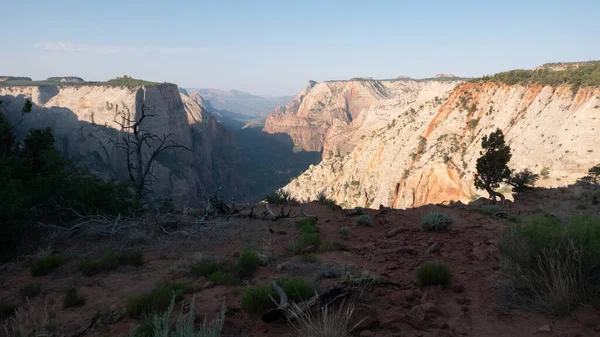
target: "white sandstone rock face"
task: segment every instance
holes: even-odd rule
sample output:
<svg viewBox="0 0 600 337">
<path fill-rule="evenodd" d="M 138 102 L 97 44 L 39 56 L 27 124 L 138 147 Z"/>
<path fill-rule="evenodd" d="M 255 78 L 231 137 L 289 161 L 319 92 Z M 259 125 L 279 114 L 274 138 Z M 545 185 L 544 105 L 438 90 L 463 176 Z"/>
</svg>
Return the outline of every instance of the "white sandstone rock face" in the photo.
<svg viewBox="0 0 600 337">
<path fill-rule="evenodd" d="M 498 128 L 502 129 L 513 154 L 509 167 L 518 170 L 528 168 L 537 173 L 545 168 L 549 173 L 548 178 L 539 180 L 537 186 L 558 187 L 572 183 L 585 174 L 590 167 L 600 163 L 600 153 L 596 146 L 600 140 L 600 88 L 580 88 L 575 95 L 569 86 L 517 85 L 513 86 L 491 83 L 454 83 L 455 88 L 446 96 L 433 88 L 430 93 L 423 89 L 412 102 L 403 102 L 399 96 L 395 107 L 393 98 L 373 102 L 351 123 L 363 120 L 361 127 L 348 134 L 346 142 L 353 149 L 347 155 L 327 158 L 295 179 L 284 188 L 301 200 L 313 200 L 319 191 L 323 191 L 338 203 L 346 207 L 362 206 L 376 208 L 381 205 L 399 208 L 407 208 L 453 200 L 468 201 L 477 195 L 486 196 L 485 191 L 476 191 L 473 185 L 475 166 L 481 147 L 481 138 Z M 370 130 L 368 120 L 386 120 L 386 126 L 374 122 Z M 365 135 L 360 129 L 371 131 Z"/>
<path fill-rule="evenodd" d="M 403 113 L 407 108 L 419 106 L 438 97 L 438 101 L 448 94 L 459 81 L 420 80 L 400 79 L 398 80 L 365 80 L 333 81 L 317 83 L 313 82 L 284 108 L 275 109 L 272 114 L 268 116 L 264 129 L 267 133 L 285 133 L 289 135 L 297 148 L 309 151 L 323 151 L 324 158 L 336 155 L 344 155 L 350 152 L 363 138 Z"/>
<path fill-rule="evenodd" d="M 177 149 L 167 151 L 156 160 L 152 172 L 156 177 L 151 187 L 155 197 L 171 196 L 192 201 L 197 183 L 209 192 L 222 185 L 227 195 L 236 196 L 244 192 L 231 167 L 237 159 L 237 150 L 232 137 L 208 114 L 197 104 L 184 94 L 180 94 L 176 85 L 162 84 L 154 86 L 122 87 L 102 85 L 50 86 L 24 86 L 0 87 L 0 99 L 8 116 L 16 125 L 17 132 L 22 138 L 30 128 L 51 127 L 55 136 L 57 148 L 71 159 L 88 166 L 101 175 L 126 178 L 124 153 L 114 145 L 124 136 L 120 123 L 127 124 L 126 119 L 134 119 L 141 114 L 142 106 L 149 108 L 148 113 L 156 116 L 144 120 L 144 127 L 158 136 L 172 134 L 171 139 L 191 150 Z M 31 113 L 20 113 L 26 98 L 31 100 L 34 105 Z"/>
</svg>

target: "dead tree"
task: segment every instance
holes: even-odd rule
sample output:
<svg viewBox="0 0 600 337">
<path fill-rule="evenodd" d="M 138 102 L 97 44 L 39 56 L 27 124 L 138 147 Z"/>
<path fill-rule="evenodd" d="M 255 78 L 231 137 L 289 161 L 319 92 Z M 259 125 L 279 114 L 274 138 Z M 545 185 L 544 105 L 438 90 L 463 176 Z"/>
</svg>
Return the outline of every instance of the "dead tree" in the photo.
<svg viewBox="0 0 600 337">
<path fill-rule="evenodd" d="M 151 171 L 152 165 L 158 155 L 166 150 L 174 148 L 182 148 L 189 151 L 192 151 L 183 145 L 176 142 L 172 139 L 173 133 L 157 135 L 143 127 L 143 123 L 146 118 L 157 116 L 149 113 L 149 108 L 142 104 L 141 111 L 141 116 L 132 119 L 128 116 L 122 115 L 122 122 L 115 119 L 115 123 L 121 126 L 122 130 L 128 131 L 127 135 L 122 137 L 122 140 L 116 144 L 117 148 L 122 149 L 126 155 L 126 164 L 130 180 L 134 185 L 136 197 L 141 200 L 144 195 L 150 191 L 146 188 L 152 177 Z"/>
</svg>

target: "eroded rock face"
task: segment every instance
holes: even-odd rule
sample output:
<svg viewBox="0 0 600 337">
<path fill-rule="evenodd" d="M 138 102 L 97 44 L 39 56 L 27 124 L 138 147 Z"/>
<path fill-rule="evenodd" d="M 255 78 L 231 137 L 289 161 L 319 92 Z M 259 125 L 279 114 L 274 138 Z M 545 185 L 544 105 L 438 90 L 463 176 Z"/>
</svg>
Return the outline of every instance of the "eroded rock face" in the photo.
<svg viewBox="0 0 600 337">
<path fill-rule="evenodd" d="M 270 133 L 284 133 L 289 135 L 297 148 L 309 151 L 323 151 L 323 157 L 348 154 L 365 137 L 390 121 L 412 106 L 416 107 L 437 97 L 440 99 L 450 91 L 458 82 L 446 81 L 419 81 L 407 79 L 389 80 L 358 79 L 346 81 L 333 81 L 317 83 L 313 81 L 286 106 L 275 109 L 268 117 L 263 131 Z"/>
<path fill-rule="evenodd" d="M 314 199 L 318 192 L 323 191 L 338 203 L 346 207 L 362 206 L 376 208 L 380 205 L 398 208 L 407 208 L 453 200 L 467 201 L 486 192 L 474 190 L 473 179 L 482 137 L 499 128 L 503 131 L 513 154 L 509 167 L 518 170 L 528 168 L 537 173 L 545 168 L 549 174 L 547 178 L 539 180 L 537 186 L 552 187 L 563 186 L 574 182 L 599 161 L 596 146 L 600 141 L 600 88 L 582 88 L 575 91 L 569 86 L 516 85 L 512 86 L 488 82 L 478 83 L 464 83 L 457 85 L 447 97 L 430 100 L 423 103 L 417 100 L 404 106 L 399 106 L 400 112 L 387 114 L 387 125 L 378 127 L 360 141 L 347 156 L 325 158 L 319 165 L 312 167 L 284 188 L 300 199 Z M 380 109 L 380 115 L 385 116 L 386 109 Z M 370 108 L 364 116 L 369 116 Z"/>
<path fill-rule="evenodd" d="M 142 106 L 148 107 L 148 113 L 156 115 L 144 120 L 144 127 L 158 136 L 172 134 L 171 139 L 190 150 L 174 149 L 159 155 L 153 166 L 152 174 L 156 177 L 153 181 L 151 188 L 155 197 L 171 196 L 189 203 L 195 202 L 196 185 L 211 193 L 221 186 L 225 195 L 240 197 L 246 193 L 242 182 L 236 177 L 234 166 L 239 159 L 234 139 L 214 118 L 172 84 L 163 84 L 155 86 L 119 87 L 103 85 L 57 86 L 17 86 L 0 88 L 0 97 L 8 117 L 16 126 L 17 134 L 22 138 L 30 128 L 52 128 L 56 141 L 57 148 L 69 158 L 90 167 L 102 176 L 126 179 L 125 154 L 115 146 L 124 136 L 120 123 L 127 124 L 126 119 L 134 119 L 141 114 Z M 31 113 L 20 112 L 26 99 L 31 100 L 34 105 Z"/>
</svg>

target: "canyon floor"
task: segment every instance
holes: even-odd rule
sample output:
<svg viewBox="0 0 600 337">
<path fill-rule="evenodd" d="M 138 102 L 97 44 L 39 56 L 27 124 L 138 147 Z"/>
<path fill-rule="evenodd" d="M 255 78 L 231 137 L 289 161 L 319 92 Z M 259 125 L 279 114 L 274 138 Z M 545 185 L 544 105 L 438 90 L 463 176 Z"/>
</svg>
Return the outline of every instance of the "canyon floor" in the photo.
<svg viewBox="0 0 600 337">
<path fill-rule="evenodd" d="M 374 285 L 358 296 L 350 297 L 345 301 L 355 304 L 353 323 L 364 319 L 353 333 L 357 336 L 459 336 L 496 337 L 545 335 L 567 337 L 600 335 L 600 311 L 584 306 L 567 317 L 557 318 L 508 308 L 498 295 L 499 286 L 507 278 L 500 268 L 496 241 L 508 223 L 507 217 L 525 217 L 530 214 L 545 213 L 564 218 L 583 212 L 600 215 L 600 206 L 592 204 L 591 191 L 575 186 L 568 188 L 535 190 L 515 196 L 515 203 L 507 202 L 500 214 L 486 214 L 482 209 L 483 199 L 470 204 L 431 205 L 405 210 L 361 210 L 375 219 L 371 227 L 355 227 L 356 210 L 343 210 L 314 202 L 292 207 L 292 214 L 310 214 L 318 217 L 317 227 L 322 244 L 341 242 L 344 248 L 319 253 L 317 262 L 305 263 L 287 253 L 285 247 L 300 236 L 296 223 L 301 217 L 272 220 L 234 217 L 210 219 L 196 228 L 196 235 L 189 235 L 194 228 L 191 215 L 175 214 L 161 215 L 161 219 L 146 219 L 149 224 L 144 231 L 131 231 L 108 240 L 84 238 L 63 233 L 55 235 L 43 251 L 59 253 L 65 257 L 66 263 L 46 276 L 32 277 L 28 267 L 35 256 L 25 256 L 14 262 L 0 265 L 0 300 L 20 304 L 35 317 L 43 317 L 44 309 L 54 318 L 64 336 L 127 336 L 131 326 L 141 322 L 125 315 L 125 304 L 127 296 L 152 289 L 157 283 L 169 280 L 205 284 L 205 280 L 193 276 L 188 269 L 193 262 L 206 257 L 222 262 L 235 262 L 244 247 L 253 247 L 270 257 L 269 265 L 260 267 L 255 275 L 240 286 L 209 286 L 185 297 L 175 308 L 188 313 L 190 300 L 195 296 L 197 324 L 206 316 L 209 320 L 217 316 L 223 299 L 227 304 L 226 318 L 222 336 L 293 336 L 293 329 L 286 322 L 264 323 L 259 315 L 247 313 L 242 309 L 241 298 L 245 287 L 272 281 L 286 275 L 299 276 L 312 283 L 320 294 L 343 282 L 341 278 L 325 278 L 323 271 L 345 269 L 359 273 L 364 270 L 382 277 L 387 282 Z M 142 250 L 144 262 L 140 267 L 121 267 L 116 270 L 85 278 L 77 268 L 82 258 L 99 256 L 107 249 L 133 248 Z M 415 282 L 415 272 L 418 266 L 429 259 L 450 264 L 454 277 L 453 286 L 446 289 L 431 287 L 419 290 Z M 432 210 L 447 212 L 456 219 L 452 231 L 444 233 L 423 232 L 419 227 L 422 216 Z M 83 306 L 64 309 L 61 302 L 68 287 L 75 287 L 86 302 Z M 18 290 L 29 283 L 40 283 L 42 292 L 35 297 L 24 301 Z M 342 226 L 351 227 L 351 236 L 345 239 L 339 238 L 338 229 Z M 427 253 L 428 248 L 437 241 L 442 247 L 434 253 Z M 172 230 L 162 231 L 162 223 L 170 223 Z M 8 318 L 3 324 L 15 322 Z"/>
</svg>

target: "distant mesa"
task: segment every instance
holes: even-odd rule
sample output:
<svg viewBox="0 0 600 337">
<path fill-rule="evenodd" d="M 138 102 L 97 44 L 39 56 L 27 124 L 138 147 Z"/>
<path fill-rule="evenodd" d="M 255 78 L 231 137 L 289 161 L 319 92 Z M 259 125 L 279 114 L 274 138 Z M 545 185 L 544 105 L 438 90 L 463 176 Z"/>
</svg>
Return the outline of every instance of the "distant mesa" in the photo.
<svg viewBox="0 0 600 337">
<path fill-rule="evenodd" d="M 600 61 L 596 60 L 591 61 L 569 62 L 561 62 L 547 63 L 533 69 L 534 71 L 537 70 L 544 70 L 559 71 L 566 70 L 570 68 L 576 69 L 584 65 L 598 63 L 600 63 Z"/>
<path fill-rule="evenodd" d="M 447 74 L 441 73 L 443 74 L 438 74 L 434 77 L 437 78 L 453 78 L 458 77 L 452 74 Z"/>
<path fill-rule="evenodd" d="M 68 83 L 85 83 L 84 79 L 80 78 L 81 77 L 69 76 L 66 76 L 62 77 L 50 77 L 45 80 L 49 82 Z"/>
<path fill-rule="evenodd" d="M 32 78 L 27 77 L 23 77 L 5 76 L 0 76 L 0 82 L 13 81 L 33 81 Z"/>
<path fill-rule="evenodd" d="M 411 77 L 402 75 L 397 77 L 395 78 L 397 79 L 412 79 Z"/>
</svg>

